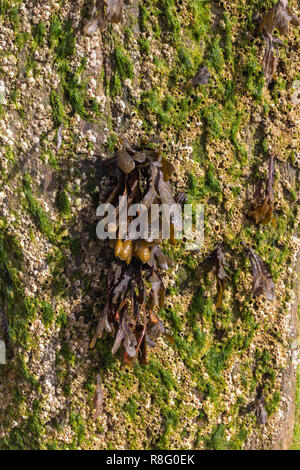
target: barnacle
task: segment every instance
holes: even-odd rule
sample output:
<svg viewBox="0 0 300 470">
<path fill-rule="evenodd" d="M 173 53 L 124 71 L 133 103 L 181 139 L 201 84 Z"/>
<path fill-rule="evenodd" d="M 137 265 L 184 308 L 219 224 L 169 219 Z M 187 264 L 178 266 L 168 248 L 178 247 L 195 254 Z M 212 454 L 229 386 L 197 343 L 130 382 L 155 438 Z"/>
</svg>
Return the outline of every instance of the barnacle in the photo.
<svg viewBox="0 0 300 470">
<path fill-rule="evenodd" d="M 151 204 L 156 203 L 162 203 L 171 206 L 175 203 L 170 182 L 170 178 L 174 171 L 173 165 L 161 155 L 160 151 L 145 144 L 141 147 L 136 146 L 123 139 L 121 148 L 107 163 L 107 167 L 114 166 L 118 180 L 114 189 L 104 201 L 113 204 L 117 213 L 121 213 L 122 209 L 119 197 L 126 195 L 128 208 L 133 204 L 144 204 L 150 226 L 146 234 L 142 231 L 137 239 L 127 234 L 125 239 L 121 237 L 120 226 L 115 225 L 117 240 L 110 240 L 110 245 L 114 250 L 116 261 L 111 267 L 108 277 L 108 290 L 106 303 L 91 343 L 92 348 L 95 344 L 97 338 L 101 338 L 104 330 L 115 335 L 115 339 L 112 349 L 114 355 L 121 347 L 123 351 L 123 362 L 129 364 L 137 358 L 146 364 L 147 360 L 147 346 L 154 347 L 156 339 L 165 331 L 156 311 L 164 306 L 165 290 L 163 280 L 164 272 L 171 268 L 172 262 L 163 252 L 160 246 L 162 236 L 160 227 L 156 238 L 151 238 Z M 179 226 L 179 218 L 170 211 L 172 218 L 170 237 L 170 242 L 175 243 L 174 229 Z M 161 228 L 161 212 L 158 216 Z M 128 224 L 131 218 L 128 216 Z"/>
</svg>

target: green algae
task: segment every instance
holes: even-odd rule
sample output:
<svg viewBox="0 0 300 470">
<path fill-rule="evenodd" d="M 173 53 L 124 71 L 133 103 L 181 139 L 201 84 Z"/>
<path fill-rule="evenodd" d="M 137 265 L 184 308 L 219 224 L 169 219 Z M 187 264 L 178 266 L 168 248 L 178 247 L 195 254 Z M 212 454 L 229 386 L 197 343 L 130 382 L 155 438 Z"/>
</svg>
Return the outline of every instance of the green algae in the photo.
<svg viewBox="0 0 300 470">
<path fill-rule="evenodd" d="M 198 41 L 206 36 L 209 31 L 211 18 L 210 17 L 210 7 L 209 2 L 205 1 L 196 0 L 192 0 L 188 2 L 188 9 L 192 12 L 191 21 L 189 27 L 193 38 Z"/>
<path fill-rule="evenodd" d="M 71 205 L 67 192 L 64 190 L 60 190 L 57 195 L 56 202 L 58 209 L 61 214 L 66 216 L 70 215 L 71 211 Z"/>
<path fill-rule="evenodd" d="M 142 54 L 149 55 L 150 51 L 150 44 L 147 38 L 140 38 L 139 41 L 139 45 L 141 53 Z"/>
<path fill-rule="evenodd" d="M 45 44 L 44 43 L 46 32 L 46 26 L 45 24 L 41 22 L 35 28 L 33 34 L 34 41 L 37 47 L 41 47 Z"/>
<path fill-rule="evenodd" d="M 53 90 L 50 94 L 50 102 L 52 110 L 52 115 L 55 126 L 59 126 L 60 124 L 65 122 L 66 116 L 64 106 L 59 95 Z"/>
<path fill-rule="evenodd" d="M 32 193 L 30 175 L 26 174 L 23 181 L 23 189 L 27 202 L 28 206 L 28 210 L 31 214 L 35 221 L 39 229 L 50 241 L 54 239 L 54 231 L 53 226 L 48 216 Z"/>
<path fill-rule="evenodd" d="M 215 70 L 220 75 L 224 67 L 224 59 L 222 50 L 219 43 L 220 39 L 218 37 L 214 37 L 211 42 L 208 49 L 208 59 L 211 64 Z"/>
<path fill-rule="evenodd" d="M 123 50 L 119 47 L 116 47 L 114 57 L 116 66 L 116 70 L 121 80 L 123 81 L 127 78 L 132 78 L 133 76 L 133 68 L 132 64 L 130 60 Z"/>
<path fill-rule="evenodd" d="M 164 24 L 169 32 L 174 35 L 178 34 L 180 29 L 180 21 L 178 17 L 177 17 L 174 0 L 159 0 L 160 17 L 161 17 Z"/>
<path fill-rule="evenodd" d="M 211 450 L 227 450 L 228 448 L 228 443 L 226 439 L 225 432 L 225 427 L 223 424 L 219 424 L 221 425 L 216 426 L 212 432 L 209 438 L 206 438 L 205 441 L 206 447 Z"/>
</svg>

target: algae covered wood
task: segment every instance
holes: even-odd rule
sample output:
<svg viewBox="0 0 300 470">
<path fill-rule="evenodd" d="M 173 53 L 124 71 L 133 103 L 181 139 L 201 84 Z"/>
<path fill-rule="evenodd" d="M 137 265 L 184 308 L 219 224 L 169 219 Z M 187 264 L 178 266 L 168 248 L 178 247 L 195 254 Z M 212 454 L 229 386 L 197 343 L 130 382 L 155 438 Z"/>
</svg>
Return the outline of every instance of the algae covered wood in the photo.
<svg viewBox="0 0 300 470">
<path fill-rule="evenodd" d="M 290 386 L 295 373 L 294 334 L 294 285 L 299 242 L 297 232 L 299 149 L 298 127 L 299 115 L 299 27 L 285 28 L 278 36 L 286 47 L 279 47 L 276 70 L 269 61 L 267 80 L 264 74 L 265 39 L 258 28 L 265 14 L 276 2 L 266 1 L 135 0 L 126 2 L 48 1 L 24 1 L 0 2 L 0 81 L 6 97 L 0 102 L 0 338 L 6 345 L 6 365 L 0 365 L 0 449 L 267 449 L 280 446 L 292 408 Z M 105 315 L 108 276 L 112 265 L 117 269 L 113 251 L 96 236 L 98 202 L 117 195 L 115 163 L 109 160 L 127 143 L 161 149 L 166 175 L 152 168 L 147 187 L 140 187 L 147 206 L 160 194 L 168 201 L 181 193 L 190 205 L 205 204 L 205 246 L 198 253 L 186 250 L 182 243 L 164 243 L 148 260 L 168 269 L 162 280 L 165 291 L 164 306 L 158 310 L 159 321 L 147 330 L 147 364 L 121 365 L 121 343 L 125 341 L 129 354 L 138 346 L 145 324 L 139 325 L 137 343 L 121 329 L 119 350 L 111 331 L 113 325 Z M 247 216 L 259 178 L 267 182 L 271 157 L 274 161 L 273 187 L 274 201 L 271 224 L 256 223 Z M 265 264 L 277 291 L 273 302 L 252 294 L 252 271 L 242 243 L 250 246 Z M 229 277 L 220 308 L 216 308 L 217 288 L 214 272 L 203 270 L 203 260 L 219 246 L 223 246 Z M 137 159 L 122 160 L 126 169 L 143 166 L 145 155 L 141 151 Z M 281 3 L 287 14 L 299 16 L 299 4 L 293 0 Z M 114 4 L 123 5 L 122 21 L 108 21 Z M 262 396 L 258 412 L 243 413 L 246 407 Z M 154 302 L 160 304 L 160 282 L 153 278 L 154 284 Z M 149 258 L 144 246 L 138 246 L 141 257 Z M 100 338 L 89 348 L 95 331 Z M 135 155 L 126 147 L 129 157 Z"/>
</svg>

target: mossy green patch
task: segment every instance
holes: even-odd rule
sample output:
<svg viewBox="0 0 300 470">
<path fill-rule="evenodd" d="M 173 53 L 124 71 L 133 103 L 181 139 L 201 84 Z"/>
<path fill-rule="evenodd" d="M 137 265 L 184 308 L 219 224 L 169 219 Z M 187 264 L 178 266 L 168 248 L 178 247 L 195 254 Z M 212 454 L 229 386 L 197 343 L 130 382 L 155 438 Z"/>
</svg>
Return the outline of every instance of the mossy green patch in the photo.
<svg viewBox="0 0 300 470">
<path fill-rule="evenodd" d="M 215 427 L 210 436 L 205 439 L 205 443 L 207 448 L 211 450 L 227 450 L 228 448 L 228 443 L 226 439 L 225 432 L 225 425 L 221 424 L 216 427 Z"/>
<path fill-rule="evenodd" d="M 124 407 L 125 410 L 128 414 L 131 420 L 134 421 L 137 411 L 137 404 L 134 398 L 132 397 L 130 397 L 128 401 L 126 403 Z"/>
<path fill-rule="evenodd" d="M 71 445 L 70 448 L 76 450 L 80 446 L 83 441 L 85 434 L 85 430 L 84 421 L 81 415 L 72 411 L 71 410 L 70 417 L 70 424 L 72 429 L 74 433 L 74 437 Z"/>
<path fill-rule="evenodd" d="M 66 116 L 64 106 L 62 102 L 61 98 L 53 89 L 50 94 L 50 102 L 52 111 L 52 115 L 54 123 L 57 126 L 61 125 L 60 124 L 65 122 L 65 118 Z"/>
<path fill-rule="evenodd" d="M 149 55 L 150 49 L 150 45 L 148 40 L 146 39 L 148 38 L 140 38 L 139 40 L 139 44 L 140 50 L 142 54 Z"/>
<path fill-rule="evenodd" d="M 179 33 L 180 27 L 180 21 L 176 13 L 176 10 L 174 0 L 159 0 L 160 16 L 166 28 L 164 31 L 168 31 L 174 35 Z"/>
<path fill-rule="evenodd" d="M 127 78 L 131 79 L 133 76 L 133 67 L 131 61 L 124 51 L 119 47 L 116 47 L 114 56 L 116 69 L 121 80 L 123 81 Z"/>
<path fill-rule="evenodd" d="M 39 229 L 50 241 L 54 241 L 54 229 L 52 224 L 48 216 L 32 193 L 30 175 L 26 174 L 23 181 L 23 190 L 26 197 L 27 203 L 27 207 L 29 211 L 33 217 Z"/>
<path fill-rule="evenodd" d="M 52 306 L 49 302 L 45 301 L 42 301 L 40 305 L 41 310 L 42 314 L 43 321 L 46 326 L 48 326 L 53 320 L 55 316 L 55 314 L 54 310 Z"/>
<path fill-rule="evenodd" d="M 42 22 L 40 22 L 34 29 L 33 35 L 34 41 L 34 42 L 38 48 L 39 47 L 43 46 L 46 32 L 46 25 Z"/>
<path fill-rule="evenodd" d="M 198 0 L 190 0 L 188 3 L 188 10 L 190 10 L 192 14 L 191 16 L 192 18 L 190 23 L 189 28 L 192 33 L 193 38 L 197 41 L 205 37 L 209 30 L 211 18 L 210 17 L 210 2 Z"/>
<path fill-rule="evenodd" d="M 60 190 L 57 195 L 56 201 L 58 209 L 60 212 L 62 214 L 67 216 L 68 215 L 71 213 L 71 204 L 67 193 L 66 190 Z"/>
<path fill-rule="evenodd" d="M 224 59 L 222 50 L 220 46 L 220 40 L 218 37 L 214 37 L 211 42 L 208 53 L 208 59 L 211 63 L 215 70 L 220 75 L 224 67 Z"/>
</svg>

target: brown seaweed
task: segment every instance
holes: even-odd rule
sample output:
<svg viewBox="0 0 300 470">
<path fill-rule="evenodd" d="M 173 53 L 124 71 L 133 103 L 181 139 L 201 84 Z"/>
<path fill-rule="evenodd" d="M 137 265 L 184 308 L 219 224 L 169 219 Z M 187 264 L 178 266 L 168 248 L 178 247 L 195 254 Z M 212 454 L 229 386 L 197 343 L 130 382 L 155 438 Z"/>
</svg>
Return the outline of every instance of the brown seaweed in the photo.
<svg viewBox="0 0 300 470">
<path fill-rule="evenodd" d="M 265 408 L 265 401 L 264 397 L 261 397 L 257 399 L 255 403 L 255 413 L 257 417 L 258 423 L 261 425 L 265 425 L 267 422 L 268 418 L 268 414 Z"/>
<path fill-rule="evenodd" d="M 260 179 L 254 194 L 254 200 L 252 204 L 252 208 L 250 212 L 249 211 L 249 216 L 254 219 L 256 224 L 265 224 L 269 223 L 272 219 L 274 207 L 274 193 L 273 189 L 274 171 L 274 159 L 271 155 L 269 162 L 268 175 L 268 179 L 265 191 L 263 191 L 263 183 L 262 179 Z"/>
<path fill-rule="evenodd" d="M 276 46 L 277 44 L 281 46 L 285 47 L 284 43 L 278 38 L 268 33 L 265 34 L 266 44 L 267 42 L 263 61 L 263 65 L 264 73 L 265 77 L 268 82 L 272 79 L 276 71 L 278 63 L 278 59 L 279 55 L 278 49 Z"/>
<path fill-rule="evenodd" d="M 90 14 L 91 18 L 85 25 L 83 29 L 85 34 L 92 35 L 97 31 L 99 25 L 103 24 L 103 19 L 110 23 L 119 23 L 123 18 L 123 13 L 124 5 L 123 0 L 92 0 L 91 3 Z M 104 14 L 104 7 L 106 7 L 106 11 Z"/>
<path fill-rule="evenodd" d="M 147 346 L 153 347 L 160 334 L 164 332 L 164 328 L 157 314 L 157 310 L 163 307 L 165 296 L 165 287 L 163 281 L 164 272 L 171 268 L 173 263 L 163 252 L 160 246 L 161 239 L 153 240 L 141 235 L 139 239 L 123 238 L 117 226 L 117 239 L 110 241 L 110 245 L 114 250 L 116 261 L 111 267 L 108 277 L 108 281 L 106 302 L 90 346 L 94 347 L 96 340 L 102 337 L 104 331 L 113 334 L 115 338 L 112 348 L 112 355 L 122 350 L 123 363 L 130 364 L 137 359 L 145 363 L 147 362 Z M 105 201 L 115 205 L 116 211 L 121 211 L 119 196 L 126 195 L 128 207 L 134 203 L 144 203 L 149 216 L 152 202 L 163 203 L 171 207 L 175 203 L 170 182 L 170 178 L 174 171 L 173 165 L 160 155 L 160 151 L 152 148 L 145 144 L 141 147 L 130 144 L 127 140 L 123 139 L 121 148 L 111 159 L 110 163 L 116 167 L 115 175 L 118 179 L 116 186 Z M 174 215 L 173 220 L 174 225 L 179 223 Z"/>
<path fill-rule="evenodd" d="M 188 202 L 188 198 L 186 194 L 183 192 L 178 193 L 175 197 L 175 199 L 174 197 L 176 203 L 181 205 L 182 206 Z"/>
<path fill-rule="evenodd" d="M 163 171 L 159 170 L 158 176 L 156 180 L 157 184 L 156 185 L 156 191 L 160 198 L 162 204 L 170 208 L 176 206 L 176 203 L 174 199 L 169 181 L 166 181 Z M 171 218 L 174 228 L 181 231 L 181 217 L 178 216 L 179 213 L 177 211 L 171 212 Z"/>
<path fill-rule="evenodd" d="M 290 22 L 294 26 L 300 26 L 300 19 L 293 13 L 288 4 L 288 0 L 279 0 L 278 3 L 265 13 L 262 19 L 259 30 L 263 35 L 266 41 L 266 47 L 263 62 L 264 73 L 267 81 L 270 82 L 276 72 L 278 60 L 278 50 L 276 44 L 285 47 L 284 43 L 276 36 L 272 33 L 277 28 L 280 34 L 287 34 L 289 30 L 289 26 Z"/>
<path fill-rule="evenodd" d="M 254 412 L 257 418 L 257 421 L 259 425 L 264 425 L 267 423 L 268 419 L 268 415 L 267 411 L 265 407 L 265 399 L 260 388 L 258 389 L 256 395 L 255 400 L 248 404 L 243 411 L 242 415 L 243 414 Z"/>
<path fill-rule="evenodd" d="M 135 167 L 135 162 L 133 158 L 128 152 L 126 146 L 123 145 L 120 151 L 118 152 L 117 157 L 117 162 L 120 169 L 122 171 L 126 174 L 129 174 Z"/>
<path fill-rule="evenodd" d="M 218 309 L 222 307 L 223 295 L 226 284 L 226 280 L 229 279 L 224 267 L 227 267 L 227 262 L 226 264 L 225 256 L 220 245 L 216 249 L 211 252 L 207 259 L 212 271 L 216 278 L 217 282 L 217 297 L 216 308 Z"/>
<path fill-rule="evenodd" d="M 119 23 L 123 18 L 123 9 L 124 7 L 123 0 L 107 0 L 106 19 L 111 23 Z"/>
<path fill-rule="evenodd" d="M 100 414 L 102 413 L 103 399 L 103 393 L 101 383 L 101 379 L 100 374 L 97 374 L 97 383 L 96 388 L 93 399 L 93 409 L 95 410 L 94 415 L 94 419 L 97 419 Z"/>
<path fill-rule="evenodd" d="M 280 33 L 284 34 L 288 33 L 289 29 L 289 22 L 294 26 L 300 26 L 300 19 L 293 13 L 288 4 L 288 0 L 279 0 L 278 3 L 265 13 L 262 19 L 260 26 L 260 32 L 265 31 L 271 34 L 276 27 Z"/>
<path fill-rule="evenodd" d="M 271 301 L 275 300 L 275 286 L 270 274 L 266 266 L 263 261 L 260 257 L 252 248 L 246 247 L 246 251 L 250 259 L 252 270 L 253 280 L 252 291 L 255 296 L 260 296 L 265 294 L 267 299 Z"/>
<path fill-rule="evenodd" d="M 191 80 L 192 85 L 195 87 L 201 84 L 202 85 L 206 85 L 208 82 L 210 77 L 210 73 L 207 68 L 205 66 L 198 69 L 195 75 Z"/>
</svg>

